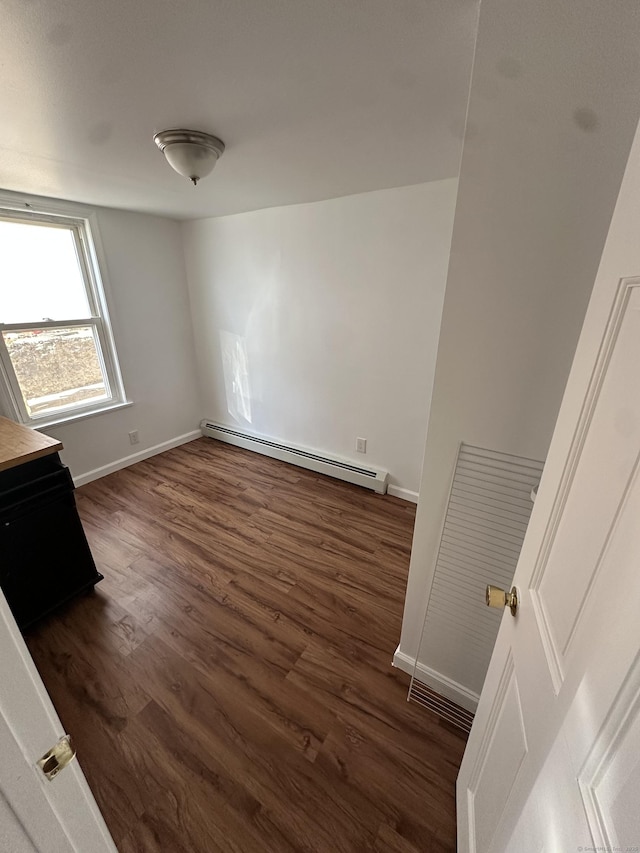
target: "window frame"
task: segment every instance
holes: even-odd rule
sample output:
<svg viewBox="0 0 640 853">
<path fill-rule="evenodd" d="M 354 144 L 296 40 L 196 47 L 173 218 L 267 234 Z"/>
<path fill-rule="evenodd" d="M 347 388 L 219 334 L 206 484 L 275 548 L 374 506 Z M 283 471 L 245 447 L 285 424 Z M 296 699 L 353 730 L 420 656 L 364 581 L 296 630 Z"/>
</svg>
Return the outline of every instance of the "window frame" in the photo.
<svg viewBox="0 0 640 853">
<path fill-rule="evenodd" d="M 95 214 L 68 207 L 61 201 L 50 205 L 37 205 L 0 194 L 0 221 L 38 223 L 71 231 L 89 308 L 88 316 L 82 317 L 22 323 L 2 323 L 0 317 L 0 399 L 6 412 L 25 425 L 38 428 L 75 420 L 130 405 L 126 397 L 117 355 L 97 249 L 97 226 Z M 37 415 L 29 414 L 2 332 L 68 327 L 91 327 L 97 342 L 97 353 L 103 372 L 108 397 L 85 404 L 79 402 Z"/>
</svg>

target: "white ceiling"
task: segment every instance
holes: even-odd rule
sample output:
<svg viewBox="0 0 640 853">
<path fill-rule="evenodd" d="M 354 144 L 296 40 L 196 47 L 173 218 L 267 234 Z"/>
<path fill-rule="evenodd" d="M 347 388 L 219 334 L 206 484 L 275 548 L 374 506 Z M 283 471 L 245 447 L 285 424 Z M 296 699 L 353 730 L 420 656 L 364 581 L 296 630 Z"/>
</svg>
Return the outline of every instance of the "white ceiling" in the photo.
<svg viewBox="0 0 640 853">
<path fill-rule="evenodd" d="M 187 218 L 232 213 L 456 176 L 478 8 L 476 0 L 104 0 L 2 0 L 3 22 L 0 32 L 0 188 Z M 171 170 L 151 139 L 158 130 L 181 126 L 211 132 L 223 138 L 228 148 L 211 176 L 195 188 Z"/>
</svg>

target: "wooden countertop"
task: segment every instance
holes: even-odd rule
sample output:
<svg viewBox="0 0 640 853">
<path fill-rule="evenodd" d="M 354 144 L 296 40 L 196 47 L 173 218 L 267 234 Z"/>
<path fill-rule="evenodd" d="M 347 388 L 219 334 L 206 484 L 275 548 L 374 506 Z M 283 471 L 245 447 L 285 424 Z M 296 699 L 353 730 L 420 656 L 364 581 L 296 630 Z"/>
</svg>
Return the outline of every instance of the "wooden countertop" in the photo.
<svg viewBox="0 0 640 853">
<path fill-rule="evenodd" d="M 28 427 L 16 423 L 4 417 L 0 417 L 0 471 L 8 469 L 47 455 L 61 451 L 64 447 L 58 440 L 44 435 Z"/>
</svg>

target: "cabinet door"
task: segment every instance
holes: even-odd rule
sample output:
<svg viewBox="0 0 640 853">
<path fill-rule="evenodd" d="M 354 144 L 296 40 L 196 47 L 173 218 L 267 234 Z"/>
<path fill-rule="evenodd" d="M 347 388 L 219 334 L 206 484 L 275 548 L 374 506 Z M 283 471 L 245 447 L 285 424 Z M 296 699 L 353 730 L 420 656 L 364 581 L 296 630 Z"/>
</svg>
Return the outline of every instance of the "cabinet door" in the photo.
<svg viewBox="0 0 640 853">
<path fill-rule="evenodd" d="M 101 578 L 96 569 L 77 511 L 73 493 L 64 493 L 46 502 L 33 502 L 19 512 L 4 515 L 0 524 L 0 551 L 3 555 L 0 570 L 0 583 L 18 625 L 24 627 L 79 592 L 90 587 Z"/>
</svg>

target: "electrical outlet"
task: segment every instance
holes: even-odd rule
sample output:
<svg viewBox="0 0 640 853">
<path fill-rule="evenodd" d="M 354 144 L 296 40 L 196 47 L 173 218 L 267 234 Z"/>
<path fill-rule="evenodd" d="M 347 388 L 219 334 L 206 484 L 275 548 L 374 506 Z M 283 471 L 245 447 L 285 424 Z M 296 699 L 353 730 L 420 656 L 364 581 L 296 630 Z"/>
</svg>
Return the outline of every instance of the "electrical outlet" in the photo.
<svg viewBox="0 0 640 853">
<path fill-rule="evenodd" d="M 356 440 L 356 451 L 362 453 L 366 453 L 367 438 L 358 437 Z"/>
<path fill-rule="evenodd" d="M 128 433 L 131 446 L 139 443 L 139 434 L 138 430 L 134 430 Z"/>
</svg>

